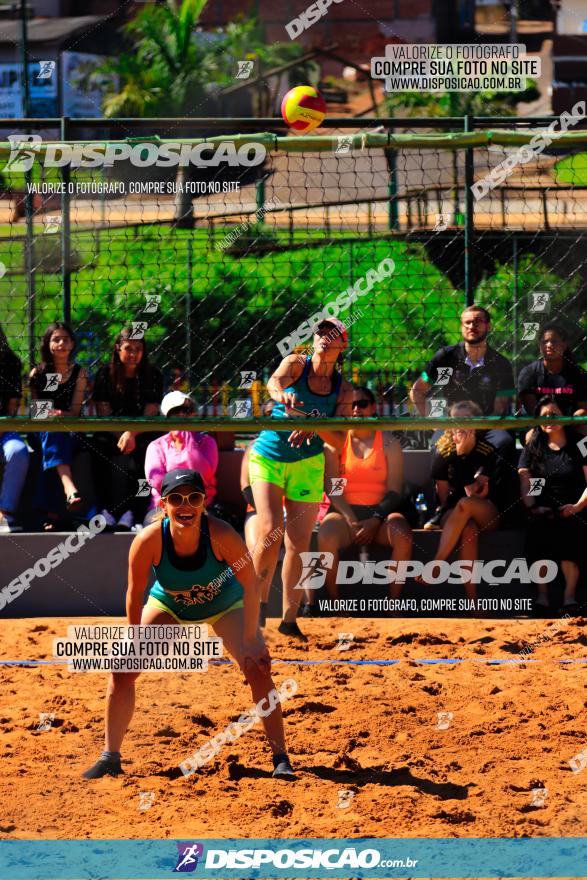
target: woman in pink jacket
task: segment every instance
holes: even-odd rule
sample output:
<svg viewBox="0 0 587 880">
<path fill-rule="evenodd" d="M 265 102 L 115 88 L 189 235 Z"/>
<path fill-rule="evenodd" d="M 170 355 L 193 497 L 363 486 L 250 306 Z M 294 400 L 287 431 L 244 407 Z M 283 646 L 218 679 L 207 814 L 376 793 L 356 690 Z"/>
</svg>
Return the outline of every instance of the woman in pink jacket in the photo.
<svg viewBox="0 0 587 880">
<path fill-rule="evenodd" d="M 149 525 L 157 514 L 161 483 L 166 472 L 179 468 L 186 468 L 196 470 L 203 476 L 206 492 L 206 506 L 210 507 L 216 494 L 216 472 L 219 458 L 217 444 L 213 438 L 203 433 L 186 430 L 174 430 L 148 444 L 145 461 L 145 476 L 151 487 L 151 503 L 144 520 L 144 525 Z M 167 394 L 161 402 L 161 412 L 165 417 L 188 417 L 194 413 L 193 401 L 188 395 L 180 391 L 174 391 Z"/>
</svg>

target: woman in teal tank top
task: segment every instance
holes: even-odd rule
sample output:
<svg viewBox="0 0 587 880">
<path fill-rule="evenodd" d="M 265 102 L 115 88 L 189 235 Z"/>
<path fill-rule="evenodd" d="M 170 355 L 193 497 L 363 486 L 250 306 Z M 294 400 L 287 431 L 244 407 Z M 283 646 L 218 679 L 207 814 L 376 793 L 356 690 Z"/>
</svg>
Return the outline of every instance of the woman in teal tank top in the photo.
<svg viewBox="0 0 587 880">
<path fill-rule="evenodd" d="M 273 753 L 274 777 L 295 778 L 286 752 L 281 707 L 271 696 L 276 691 L 271 676 L 271 660 L 258 626 L 259 610 L 258 582 L 246 545 L 230 525 L 205 513 L 205 488 L 201 474 L 192 470 L 176 469 L 165 474 L 161 487 L 162 520 L 146 527 L 132 542 L 129 557 L 129 578 L 126 601 L 128 625 L 156 625 L 198 622 L 208 624 L 223 641 L 223 645 L 239 665 L 251 688 L 256 705 L 267 699 L 273 710 L 261 717 Z M 112 673 L 108 689 L 106 712 L 106 751 L 83 776 L 87 779 L 123 773 L 120 763 L 120 748 L 134 711 L 136 673 Z M 142 604 L 152 568 L 157 578 L 151 589 L 145 608 Z"/>
<path fill-rule="evenodd" d="M 342 449 L 347 432 L 322 430 L 315 433 L 294 430 L 290 431 L 262 431 L 249 453 L 249 479 L 254 498 L 258 524 L 258 541 L 252 558 L 261 584 L 262 616 L 266 605 L 271 583 L 276 568 L 283 531 L 283 503 L 286 511 L 285 540 L 285 554 L 282 571 L 283 591 L 283 619 L 279 626 L 279 633 L 307 642 L 296 621 L 298 609 L 303 590 L 296 587 L 302 575 L 302 553 L 309 551 L 311 536 L 324 490 L 324 441 L 338 449 Z M 313 354 L 307 357 L 297 354 L 286 356 L 270 379 L 266 388 L 274 402 L 271 418 L 352 417 L 352 386 L 344 380 L 337 369 L 347 344 L 346 330 L 343 323 L 331 317 L 314 326 Z"/>
</svg>

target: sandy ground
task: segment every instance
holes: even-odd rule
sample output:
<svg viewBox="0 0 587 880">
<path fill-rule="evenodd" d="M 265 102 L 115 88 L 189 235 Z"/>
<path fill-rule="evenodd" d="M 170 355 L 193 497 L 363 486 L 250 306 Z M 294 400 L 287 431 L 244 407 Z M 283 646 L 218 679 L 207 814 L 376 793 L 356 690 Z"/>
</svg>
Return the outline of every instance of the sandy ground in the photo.
<svg viewBox="0 0 587 880">
<path fill-rule="evenodd" d="M 351 620 L 303 620 L 311 644 L 290 649 L 275 631 L 276 621 L 271 621 L 267 632 L 277 683 L 293 676 L 300 690 L 284 707 L 290 753 L 300 776 L 295 784 L 270 779 L 270 759 L 259 727 L 222 750 L 212 763 L 186 780 L 177 764 L 252 704 L 250 692 L 235 668 L 218 666 L 203 674 L 147 674 L 138 689 L 137 711 L 123 751 L 124 777 L 87 783 L 79 775 L 101 752 L 105 674 L 71 674 L 61 667 L 0 666 L 0 839 L 215 837 L 373 837 L 586 836 L 587 773 L 573 772 L 568 761 L 587 748 L 586 713 L 587 619 L 560 625 L 558 633 L 537 645 L 530 662 L 489 665 L 486 660 L 514 659 L 522 648 L 550 631 L 543 621 Z M 51 639 L 82 619 L 5 620 L 1 660 L 51 658 Z M 397 665 L 352 665 L 332 660 L 397 659 Z M 338 632 L 354 633 L 350 651 L 337 650 Z M 38 732 L 40 712 L 55 713 L 53 728 Z M 420 661 L 435 658 L 464 658 L 464 663 L 432 665 Z M 329 661 L 318 665 L 282 664 L 279 659 Z"/>
</svg>

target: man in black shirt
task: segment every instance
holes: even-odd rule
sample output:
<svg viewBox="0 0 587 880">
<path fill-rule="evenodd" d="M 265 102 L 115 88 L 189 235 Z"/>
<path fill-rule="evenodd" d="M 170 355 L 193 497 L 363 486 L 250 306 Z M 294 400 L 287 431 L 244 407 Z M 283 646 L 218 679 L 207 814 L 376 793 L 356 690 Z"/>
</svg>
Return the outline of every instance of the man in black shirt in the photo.
<svg viewBox="0 0 587 880">
<path fill-rule="evenodd" d="M 487 344 L 487 337 L 491 328 L 489 311 L 480 306 L 470 305 L 461 314 L 461 329 L 463 340 L 455 345 L 443 347 L 435 354 L 411 389 L 410 398 L 421 416 L 426 416 L 426 400 L 433 386 L 449 405 L 460 401 L 469 400 L 477 403 L 484 415 L 507 415 L 510 401 L 515 395 L 515 387 L 511 363 L 502 355 Z M 499 455 L 509 459 L 514 449 L 514 440 L 506 430 L 492 429 L 486 436 Z M 442 432 L 435 432 L 432 439 L 435 443 Z"/>
</svg>

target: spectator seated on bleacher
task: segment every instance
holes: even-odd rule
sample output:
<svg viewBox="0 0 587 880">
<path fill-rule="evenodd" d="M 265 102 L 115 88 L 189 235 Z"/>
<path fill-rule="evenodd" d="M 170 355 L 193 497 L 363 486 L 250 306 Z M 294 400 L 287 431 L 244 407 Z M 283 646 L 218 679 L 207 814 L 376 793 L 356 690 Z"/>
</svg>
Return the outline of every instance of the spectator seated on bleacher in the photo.
<svg viewBox="0 0 587 880">
<path fill-rule="evenodd" d="M 0 533 L 8 533 L 22 530 L 15 518 L 26 477 L 29 463 L 29 453 L 26 445 L 18 433 L 14 432 L 0 433 Z M 3 330 L 0 325 L 0 417 L 15 417 L 22 395 L 22 363 L 11 349 Z"/>
<path fill-rule="evenodd" d="M 48 327 L 41 340 L 41 362 L 30 372 L 29 381 L 32 398 L 38 408 L 44 400 L 48 409 L 46 415 L 56 417 L 80 417 L 87 384 L 86 371 L 73 359 L 76 343 L 72 329 L 64 322 L 55 322 Z M 72 472 L 72 464 L 75 457 L 86 445 L 83 435 L 70 432 L 41 432 L 30 434 L 31 447 L 40 451 L 43 471 L 33 503 L 35 507 L 42 510 L 45 518 L 43 529 L 51 532 L 59 527 L 64 499 L 67 512 L 81 511 L 83 500 L 77 488 Z M 53 479 L 56 473 L 58 480 Z"/>
<path fill-rule="evenodd" d="M 507 512 L 517 507 L 518 497 L 512 496 L 511 481 L 496 478 L 498 456 L 495 447 L 487 440 L 486 432 L 461 427 L 446 430 L 432 453 L 431 471 L 440 505 L 432 518 L 423 528 L 441 528 L 440 540 L 435 559 L 440 562 L 447 560 L 456 548 L 460 560 L 472 561 L 478 558 L 479 533 L 497 530 L 502 519 Z M 463 401 L 450 406 L 450 416 L 456 418 L 469 418 L 482 415 L 479 406 L 472 401 Z M 473 579 L 464 583 L 468 599 L 476 599 L 477 586 Z"/>
<path fill-rule="evenodd" d="M 526 547 L 526 554 L 529 563 L 544 559 L 556 561 L 561 567 L 565 585 L 563 603 L 560 613 L 577 613 L 576 591 L 580 570 L 586 563 L 585 540 L 587 525 L 587 464 L 577 444 L 583 440 L 571 427 L 554 424 L 545 424 L 534 428 L 520 458 L 519 465 L 522 499 L 529 513 Z M 547 394 L 538 401 L 534 415 L 544 417 L 562 416 L 562 410 L 557 398 Z M 540 582 L 536 604 L 542 610 L 549 607 L 548 585 Z"/>
<path fill-rule="evenodd" d="M 102 432 L 94 434 L 94 467 L 96 484 L 101 493 L 100 506 L 109 528 L 128 532 L 137 523 L 142 523 L 149 501 L 147 497 L 139 496 L 139 479 L 143 478 L 147 445 L 161 434 L 154 432 L 137 432 L 127 430 L 122 433 Z M 117 336 L 109 365 L 99 368 L 94 381 L 93 399 L 98 416 L 119 418 L 124 417 L 157 416 L 163 393 L 163 379 L 159 370 L 150 364 L 145 337 L 136 339 L 132 327 L 126 327 Z"/>
<path fill-rule="evenodd" d="M 200 473 L 204 481 L 206 493 L 206 506 L 210 507 L 216 495 L 216 473 L 219 457 L 216 441 L 211 437 L 201 432 L 186 430 L 173 430 L 151 442 L 147 448 L 145 460 L 145 476 L 151 488 L 151 503 L 144 520 L 144 526 L 153 522 L 159 511 L 160 490 L 163 478 L 167 472 L 179 468 L 195 470 Z M 161 413 L 168 418 L 186 418 L 194 414 L 194 405 L 192 399 L 184 392 L 176 390 L 166 394 L 161 403 Z"/>
<path fill-rule="evenodd" d="M 412 531 L 404 515 L 407 502 L 403 495 L 403 454 L 399 441 L 387 433 L 369 428 L 361 428 L 348 431 L 344 447 L 341 453 L 326 445 L 326 487 L 332 505 L 318 532 L 318 550 L 333 553 L 333 566 L 327 571 L 325 586 L 330 598 L 338 598 L 337 571 L 340 550 L 355 545 L 368 547 L 372 542 L 391 547 L 393 560 L 410 560 L 412 548 Z M 353 388 L 352 418 L 376 418 L 376 405 L 374 395 L 367 387 Z M 390 597 L 397 598 L 401 590 L 401 584 L 392 583 Z"/>
</svg>

